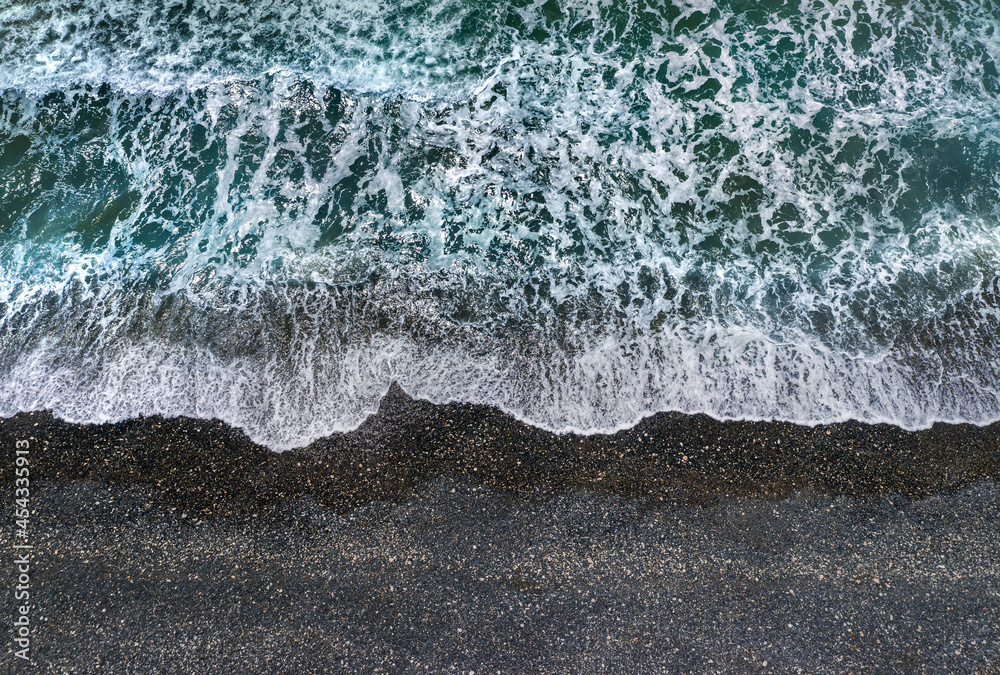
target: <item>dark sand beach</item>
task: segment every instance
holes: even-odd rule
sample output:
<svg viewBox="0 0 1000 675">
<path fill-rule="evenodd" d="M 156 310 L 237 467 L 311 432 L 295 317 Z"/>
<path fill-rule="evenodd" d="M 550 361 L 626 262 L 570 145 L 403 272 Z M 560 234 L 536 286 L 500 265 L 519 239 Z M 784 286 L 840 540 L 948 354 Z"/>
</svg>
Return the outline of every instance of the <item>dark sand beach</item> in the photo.
<svg viewBox="0 0 1000 675">
<path fill-rule="evenodd" d="M 363 427 L 292 452 L 273 453 L 220 422 L 155 417 L 97 426 L 71 425 L 42 412 L 0 420 L 3 482 L 12 501 L 14 442 L 31 442 L 32 665 L 13 658 L 9 639 L 4 660 L 24 672 L 213 672 L 224 666 L 239 672 L 998 672 L 1000 649 L 1000 426 L 939 425 L 921 432 L 851 423 L 811 428 L 779 423 L 719 422 L 703 416 L 660 414 L 614 436 L 557 436 L 526 426 L 491 408 L 416 402 L 395 388 Z M 17 610 L 7 592 L 0 613 L 9 627 Z M 14 525 L 8 521 L 0 536 L 9 552 Z M 9 553 L 2 564 L 8 581 L 16 575 Z"/>
</svg>

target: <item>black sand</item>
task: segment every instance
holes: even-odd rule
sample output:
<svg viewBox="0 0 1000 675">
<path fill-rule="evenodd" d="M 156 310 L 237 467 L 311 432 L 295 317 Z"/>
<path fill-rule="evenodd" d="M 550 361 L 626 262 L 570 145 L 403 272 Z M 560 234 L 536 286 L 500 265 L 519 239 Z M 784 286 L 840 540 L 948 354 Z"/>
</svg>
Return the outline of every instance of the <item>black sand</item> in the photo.
<svg viewBox="0 0 1000 675">
<path fill-rule="evenodd" d="M 153 418 L 96 426 L 69 425 L 41 412 L 0 420 L 1 477 L 12 506 L 14 441 L 31 439 L 33 594 L 32 667 L 14 659 L 9 638 L 3 659 L 12 672 L 210 672 L 222 667 L 244 672 L 1000 672 L 1000 427 L 938 426 L 920 433 L 854 423 L 809 428 L 777 423 L 723 423 L 701 416 L 659 415 L 615 436 L 556 436 L 525 426 L 490 408 L 416 403 L 397 390 L 389 393 L 379 413 L 354 433 L 326 438 L 300 451 L 275 455 L 219 422 Z M 11 591 L 0 605 L 0 619 L 9 627 L 16 611 Z M 13 517 L 0 532 L 3 550 L 12 551 Z M 13 587 L 13 554 L 7 553 L 0 568 Z"/>
</svg>

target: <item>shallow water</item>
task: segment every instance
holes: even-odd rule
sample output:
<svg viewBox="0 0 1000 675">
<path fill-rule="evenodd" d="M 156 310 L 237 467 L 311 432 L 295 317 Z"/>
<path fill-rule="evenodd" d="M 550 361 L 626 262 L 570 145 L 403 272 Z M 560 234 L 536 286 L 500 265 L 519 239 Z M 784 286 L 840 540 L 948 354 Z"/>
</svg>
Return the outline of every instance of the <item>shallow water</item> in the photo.
<svg viewBox="0 0 1000 675">
<path fill-rule="evenodd" d="M 993 2 L 534 2 L 174 2 L 17 2 L 0 12 L 0 412 L 48 408 L 73 421 L 113 420 L 153 413 L 221 418 L 275 449 L 289 448 L 361 423 L 393 380 L 418 398 L 491 404 L 552 430 L 608 431 L 662 410 L 814 423 L 854 418 L 916 428 L 941 420 L 986 423 L 1000 418 L 1000 11 Z"/>
</svg>

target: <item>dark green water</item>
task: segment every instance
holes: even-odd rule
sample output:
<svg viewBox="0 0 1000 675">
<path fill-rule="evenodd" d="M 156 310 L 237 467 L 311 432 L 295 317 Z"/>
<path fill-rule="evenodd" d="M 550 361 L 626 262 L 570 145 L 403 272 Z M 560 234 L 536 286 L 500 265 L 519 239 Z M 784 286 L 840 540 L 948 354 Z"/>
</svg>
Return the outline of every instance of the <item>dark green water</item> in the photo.
<svg viewBox="0 0 1000 675">
<path fill-rule="evenodd" d="M 1000 8 L 991 2 L 430 2 L 17 2 L 0 10 L 0 412 L 46 408 L 77 422 L 156 414 L 219 417 L 278 449 L 359 424 L 394 379 L 416 397 L 491 403 L 546 428 L 591 431 L 620 428 L 660 409 L 813 423 L 853 418 L 921 428 L 937 420 L 987 423 L 1000 416 Z"/>
</svg>

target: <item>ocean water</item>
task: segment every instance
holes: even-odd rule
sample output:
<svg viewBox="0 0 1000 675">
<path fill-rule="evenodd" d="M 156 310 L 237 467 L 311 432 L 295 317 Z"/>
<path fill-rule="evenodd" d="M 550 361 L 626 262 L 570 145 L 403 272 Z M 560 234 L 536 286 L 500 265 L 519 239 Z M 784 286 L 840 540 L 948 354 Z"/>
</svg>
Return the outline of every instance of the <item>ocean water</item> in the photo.
<svg viewBox="0 0 1000 675">
<path fill-rule="evenodd" d="M 918 428 L 940 421 L 989 423 L 1000 418 L 1000 10 L 992 0 L 857 1 L 423 0 L 9 0 L 0 7 L 0 415 L 46 408 L 71 421 L 93 422 L 156 414 L 220 418 L 275 449 L 291 448 L 362 422 L 394 380 L 413 397 L 492 404 L 547 430 L 593 432 L 620 429 L 658 411 L 704 412 L 720 418 L 779 419 L 809 424 L 854 419 Z"/>
</svg>

